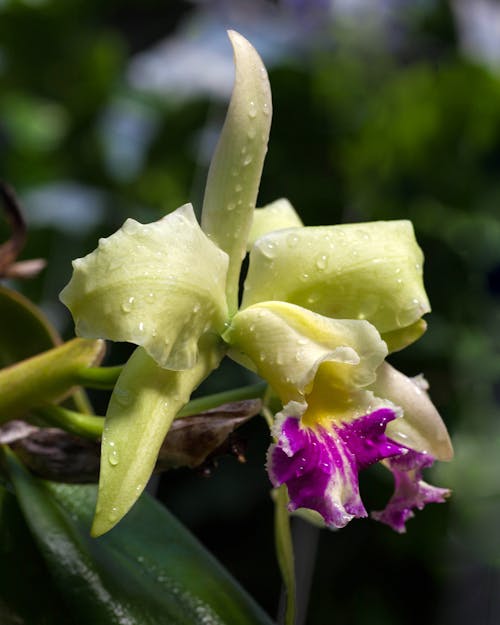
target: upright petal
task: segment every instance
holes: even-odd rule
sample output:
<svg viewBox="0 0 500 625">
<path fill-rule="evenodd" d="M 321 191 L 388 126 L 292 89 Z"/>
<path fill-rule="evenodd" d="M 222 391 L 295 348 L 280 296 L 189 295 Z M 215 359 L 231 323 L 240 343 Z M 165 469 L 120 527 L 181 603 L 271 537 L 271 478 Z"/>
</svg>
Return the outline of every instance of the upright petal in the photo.
<svg viewBox="0 0 500 625">
<path fill-rule="evenodd" d="M 199 337 L 208 332 L 221 332 L 227 317 L 225 286 L 228 257 L 209 240 L 197 224 L 191 205 L 186 205 L 156 222 L 144 225 L 130 219 L 126 221 L 122 228 L 108 238 L 100 240 L 98 248 L 84 258 L 75 260 L 73 277 L 61 294 L 61 299 L 70 309 L 75 320 L 77 334 L 90 338 L 106 338 L 117 341 L 126 341 L 142 346 L 161 367 L 178 370 L 190 367 L 196 362 Z"/>
<path fill-rule="evenodd" d="M 236 75 L 232 96 L 222 132 L 210 166 L 205 193 L 202 216 L 202 227 L 207 234 L 230 258 L 227 285 L 228 302 L 231 314 L 236 311 L 238 304 L 238 286 L 241 263 L 246 252 L 247 239 L 251 226 L 269 135 L 272 107 L 270 86 L 265 68 L 258 54 L 248 41 L 234 31 L 228 31 L 234 52 Z"/>
<path fill-rule="evenodd" d="M 269 382 L 284 404 L 291 400 L 301 400 L 310 390 L 320 365 L 328 371 L 328 378 L 340 388 L 355 389 L 368 385 L 375 380 L 376 370 L 387 354 L 386 346 L 373 326 L 365 320 L 341 320 L 327 318 L 300 307 L 282 302 L 263 302 L 240 311 L 234 316 L 228 329 L 223 336 L 232 349 L 230 355 L 236 360 L 255 370 Z"/>
<path fill-rule="evenodd" d="M 409 336 L 393 332 L 411 326 L 430 308 L 422 280 L 423 255 L 415 240 L 411 221 L 391 221 L 321 227 L 310 227 L 272 232 L 257 240 L 250 253 L 250 262 L 242 305 L 243 309 L 260 301 L 279 300 L 296 304 L 323 315 L 340 319 L 365 319 L 372 323 L 382 335 L 389 332 L 393 350 L 415 338 L 413 329 Z"/>
<path fill-rule="evenodd" d="M 114 389 L 108 409 L 102 442 L 99 493 L 92 533 L 97 537 L 112 528 L 127 512 L 141 494 L 154 468 L 160 447 L 176 414 L 189 399 L 191 393 L 206 376 L 218 365 L 223 353 L 215 338 L 208 335 L 200 343 L 200 356 L 193 368 L 181 371 L 171 371 L 160 368 L 142 348 L 137 349 L 127 363 Z"/>
<path fill-rule="evenodd" d="M 289 201 L 285 198 L 281 198 L 265 206 L 254 211 L 252 225 L 247 244 L 247 249 L 250 250 L 255 241 L 259 238 L 273 231 L 278 230 L 292 228 L 303 227 L 302 221 Z"/>
</svg>

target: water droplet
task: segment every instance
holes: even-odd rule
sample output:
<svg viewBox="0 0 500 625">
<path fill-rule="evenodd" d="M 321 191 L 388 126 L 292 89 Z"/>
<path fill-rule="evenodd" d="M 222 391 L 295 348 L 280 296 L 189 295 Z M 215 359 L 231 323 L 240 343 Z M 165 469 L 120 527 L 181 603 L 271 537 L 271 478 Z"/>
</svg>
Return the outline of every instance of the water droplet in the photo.
<svg viewBox="0 0 500 625">
<path fill-rule="evenodd" d="M 240 193 L 241 192 L 243 187 L 242 186 L 241 184 L 237 184 L 235 187 L 235 191 L 236 193 Z"/>
<path fill-rule="evenodd" d="M 195 303 L 193 306 L 192 310 L 193 314 L 195 314 L 199 312 L 201 307 L 200 303 Z"/>
<path fill-rule="evenodd" d="M 257 113 L 257 107 L 254 101 L 250 101 L 249 106 L 248 112 L 248 116 L 253 119 L 256 117 Z"/>
<path fill-rule="evenodd" d="M 324 271 L 326 268 L 328 264 L 328 259 L 327 255 L 323 254 L 320 254 L 316 260 L 316 266 L 319 271 Z"/>
<path fill-rule="evenodd" d="M 405 327 L 415 321 L 419 317 L 419 313 L 421 308 L 419 300 L 413 299 L 411 303 L 406 307 L 401 310 L 397 312 L 396 321 L 400 327 Z"/>
<path fill-rule="evenodd" d="M 244 158 L 242 162 L 243 166 L 245 167 L 249 165 L 250 165 L 253 160 L 253 156 L 251 154 L 247 154 Z"/>
<path fill-rule="evenodd" d="M 263 110 L 264 115 L 268 116 L 270 113 L 269 105 L 266 101 L 263 105 L 262 112 Z"/>
<path fill-rule="evenodd" d="M 227 209 L 228 211 L 232 211 L 234 210 L 236 206 L 234 202 L 229 202 L 227 205 Z"/>
<path fill-rule="evenodd" d="M 264 256 L 268 258 L 274 258 L 276 253 L 276 246 L 274 242 L 270 241 L 267 241 L 263 243 L 261 247 L 261 251 Z"/>
<path fill-rule="evenodd" d="M 253 140 L 254 139 L 256 135 L 256 130 L 253 128 L 249 128 L 247 132 L 247 136 L 249 140 Z"/>
<path fill-rule="evenodd" d="M 116 386 L 114 390 L 114 396 L 117 402 L 124 407 L 129 405 L 131 403 L 132 399 L 131 393 L 126 389 Z M 114 443 L 109 443 L 110 447 L 114 445 Z"/>
<path fill-rule="evenodd" d="M 119 462 L 119 458 L 118 451 L 115 449 L 111 449 L 109 453 L 108 454 L 108 461 L 111 466 L 117 466 Z"/>
<path fill-rule="evenodd" d="M 140 228 L 140 224 L 136 221 L 130 218 L 125 221 L 125 222 L 123 226 L 123 231 L 127 234 L 132 235 L 136 234 L 139 230 Z"/>
<path fill-rule="evenodd" d="M 299 242 L 299 238 L 297 234 L 289 234 L 286 239 L 288 247 L 292 248 L 296 247 Z"/>
<path fill-rule="evenodd" d="M 302 273 L 300 277 L 301 281 L 305 282 L 309 280 L 309 274 L 307 273 Z"/>
<path fill-rule="evenodd" d="M 140 321 L 138 325 L 138 329 L 140 332 L 144 332 L 144 322 Z"/>
<path fill-rule="evenodd" d="M 118 510 L 116 507 L 112 507 L 109 515 L 108 518 L 111 523 L 114 523 L 118 518 Z"/>
<path fill-rule="evenodd" d="M 122 303 L 121 308 L 124 313 L 130 313 L 134 305 L 135 297 L 131 296 L 126 300 Z"/>
</svg>

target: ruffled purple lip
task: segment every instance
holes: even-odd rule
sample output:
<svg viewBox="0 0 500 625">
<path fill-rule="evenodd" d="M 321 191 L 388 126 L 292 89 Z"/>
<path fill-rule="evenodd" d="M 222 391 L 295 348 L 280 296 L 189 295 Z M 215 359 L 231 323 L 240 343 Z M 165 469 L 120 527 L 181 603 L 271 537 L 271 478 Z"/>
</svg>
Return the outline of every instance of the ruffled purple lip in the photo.
<svg viewBox="0 0 500 625">
<path fill-rule="evenodd" d="M 427 454 L 417 452 L 409 449 L 407 454 L 390 459 L 387 463 L 394 476 L 395 484 L 395 490 L 393 495 L 384 510 L 370 513 L 373 518 L 384 523 L 400 533 L 406 532 L 405 522 L 414 516 L 413 510 L 416 508 L 422 510 L 427 503 L 444 503 L 451 493 L 448 489 L 436 487 L 428 484 L 421 479 L 423 470 L 431 466 L 434 461 L 434 457 Z"/>
<path fill-rule="evenodd" d="M 396 490 L 385 510 L 371 514 L 374 518 L 388 524 L 397 531 L 404 531 L 405 521 L 413 515 L 412 508 L 422 508 L 426 503 L 443 501 L 448 491 L 430 486 L 421 481 L 422 469 L 430 465 L 434 460 L 430 455 L 416 453 L 385 436 L 385 426 L 397 416 L 390 408 L 382 408 L 345 424 L 333 425 L 329 429 L 319 426 L 312 428 L 303 427 L 297 417 L 285 417 L 281 423 L 278 442 L 270 447 L 267 466 L 271 481 L 275 487 L 286 483 L 290 500 L 289 509 L 305 508 L 314 510 L 322 516 L 327 526 L 340 528 L 345 526 L 353 517 L 366 517 L 367 513 L 361 500 L 359 489 L 359 471 L 385 458 L 395 477 Z"/>
</svg>

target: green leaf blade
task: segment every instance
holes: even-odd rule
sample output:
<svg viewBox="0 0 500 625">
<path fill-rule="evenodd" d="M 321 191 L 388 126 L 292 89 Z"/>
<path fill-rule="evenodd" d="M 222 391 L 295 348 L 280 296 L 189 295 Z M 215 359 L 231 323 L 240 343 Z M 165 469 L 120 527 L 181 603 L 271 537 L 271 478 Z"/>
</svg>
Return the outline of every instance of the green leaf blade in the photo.
<svg viewBox="0 0 500 625">
<path fill-rule="evenodd" d="M 207 553 L 194 537 L 162 507 L 145 494 L 125 520 L 112 532 L 96 540 L 89 537 L 87 531 L 95 504 L 96 490 L 95 486 L 79 486 L 44 483 L 33 478 L 18 462 L 12 452 L 7 452 L 7 470 L 27 522 L 58 588 L 69 606 L 77 624 L 114 625 L 272 625 L 272 621 L 265 614 L 215 559 Z"/>
</svg>

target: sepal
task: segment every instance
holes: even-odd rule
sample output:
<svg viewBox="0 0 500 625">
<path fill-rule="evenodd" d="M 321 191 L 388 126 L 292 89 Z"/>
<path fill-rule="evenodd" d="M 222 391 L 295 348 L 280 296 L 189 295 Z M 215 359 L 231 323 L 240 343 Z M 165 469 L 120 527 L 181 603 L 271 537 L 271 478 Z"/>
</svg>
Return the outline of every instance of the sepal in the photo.
<svg viewBox="0 0 500 625">
<path fill-rule="evenodd" d="M 207 235 L 230 257 L 227 284 L 228 301 L 231 314 L 237 309 L 239 275 L 241 264 L 246 252 L 246 244 L 252 221 L 270 130 L 272 106 L 270 87 L 266 70 L 257 52 L 246 39 L 234 31 L 228 31 L 234 52 L 235 81 L 231 100 L 218 144 L 210 165 L 202 211 L 202 226 Z"/>
<path fill-rule="evenodd" d="M 188 401 L 191 393 L 218 364 L 224 352 L 214 338 L 206 336 L 200 346 L 200 357 L 191 369 L 179 371 L 161 369 L 141 347 L 136 350 L 125 366 L 112 395 L 107 413 L 101 448 L 101 466 L 98 499 L 92 532 L 95 537 L 108 531 L 127 513 L 143 491 L 153 471 L 161 445 L 176 414 Z"/>
</svg>

